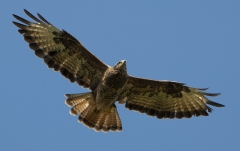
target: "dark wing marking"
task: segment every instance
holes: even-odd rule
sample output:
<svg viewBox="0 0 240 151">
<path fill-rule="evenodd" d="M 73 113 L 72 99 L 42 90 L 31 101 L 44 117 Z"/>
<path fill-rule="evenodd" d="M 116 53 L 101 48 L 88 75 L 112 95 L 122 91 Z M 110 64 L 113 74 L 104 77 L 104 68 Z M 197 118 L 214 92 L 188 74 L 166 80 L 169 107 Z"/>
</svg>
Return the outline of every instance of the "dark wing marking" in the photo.
<svg viewBox="0 0 240 151">
<path fill-rule="evenodd" d="M 26 10 L 24 10 L 27 15 L 38 23 L 33 23 L 26 20 L 16 15 L 13 15 L 16 19 L 20 21 L 25 24 L 16 23 L 18 22 L 12 22 L 21 29 L 17 30 L 23 35 L 25 40 L 29 43 L 29 47 L 34 50 L 36 55 L 41 58 L 43 58 L 45 63 L 47 64 L 49 68 L 54 68 L 55 71 L 60 71 L 63 76 L 67 78 L 72 82 L 77 82 L 78 84 L 91 89 L 94 90 L 97 84 L 103 75 L 106 70 L 107 70 L 108 66 L 102 62 L 96 57 L 87 50 L 80 42 L 67 32 L 63 30 L 61 31 L 55 27 L 45 19 L 39 14 L 38 15 L 40 19 L 37 18 L 30 13 Z"/>
<path fill-rule="evenodd" d="M 207 116 L 209 115 L 206 111 L 210 112 L 213 110 L 205 104 L 212 105 L 218 107 L 223 107 L 224 105 L 211 101 L 204 96 L 216 96 L 220 94 L 218 93 L 214 94 L 208 93 L 203 92 L 204 89 L 199 89 L 188 87 L 181 83 L 174 82 L 168 81 L 157 81 L 132 77 L 130 76 L 126 86 L 120 95 L 119 99 L 119 103 L 126 103 L 125 107 L 131 110 L 135 110 L 148 115 L 153 116 L 157 116 L 159 119 L 164 118 L 180 118 L 185 117 L 189 118 L 193 116 L 193 115 L 198 116 L 202 115 Z"/>
</svg>

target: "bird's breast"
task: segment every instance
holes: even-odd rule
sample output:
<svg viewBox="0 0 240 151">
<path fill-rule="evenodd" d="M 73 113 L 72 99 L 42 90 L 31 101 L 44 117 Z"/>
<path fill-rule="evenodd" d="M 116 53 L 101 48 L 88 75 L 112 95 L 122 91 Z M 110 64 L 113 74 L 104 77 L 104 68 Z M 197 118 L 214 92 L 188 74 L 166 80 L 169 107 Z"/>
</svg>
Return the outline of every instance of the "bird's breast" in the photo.
<svg viewBox="0 0 240 151">
<path fill-rule="evenodd" d="M 123 88 L 127 81 L 127 78 L 118 76 L 116 75 L 110 75 L 112 76 L 108 76 L 104 79 L 100 83 L 95 91 L 95 99 L 99 109 L 106 108 L 104 107 L 108 107 L 111 105 L 115 102 L 116 102 Z"/>
</svg>

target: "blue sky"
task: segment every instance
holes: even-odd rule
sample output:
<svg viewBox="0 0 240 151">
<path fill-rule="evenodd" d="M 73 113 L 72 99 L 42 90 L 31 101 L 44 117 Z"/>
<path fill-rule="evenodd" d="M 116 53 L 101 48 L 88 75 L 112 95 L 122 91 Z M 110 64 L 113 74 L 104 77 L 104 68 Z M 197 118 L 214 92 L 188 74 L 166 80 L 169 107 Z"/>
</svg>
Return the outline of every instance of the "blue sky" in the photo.
<svg viewBox="0 0 240 151">
<path fill-rule="evenodd" d="M 98 1 L 65 1 L 61 0 L 57 2 L 43 0 L 39 1 L 11 1 L 3 1 L 0 6 L 1 28 L 0 63 L 1 75 L 0 88 L 1 92 L 0 111 L 0 150 L 8 151 L 25 150 L 43 151 L 82 150 L 128 151 L 137 150 L 141 151 L 148 150 L 193 150 L 197 151 L 206 150 L 240 150 L 239 136 L 240 132 L 239 108 L 240 104 L 239 98 L 240 72 L 240 0 L 220 0 L 202 1 L 178 0 L 164 1 L 160 0 L 150 1 L 108 1 L 104 0 Z M 194 87 L 209 87 L 208 92 L 221 92 L 221 96 L 210 98 L 214 101 L 224 104 L 226 108 L 219 108 L 213 107 L 214 112 L 207 117 L 194 117 L 190 119 L 174 120 L 167 119 L 161 120 L 126 109 L 123 105 L 116 104 L 123 124 L 123 132 L 108 133 L 96 132 L 77 122 L 77 118 L 69 114 L 69 108 L 64 103 L 65 99 L 64 94 L 87 92 L 88 90 L 71 83 L 61 75 L 48 68 L 41 59 L 37 58 L 11 22 L 16 21 L 11 14 L 16 14 L 24 18 L 29 19 L 23 12 L 24 7 L 33 14 L 39 13 L 59 29 L 64 29 L 76 37 L 89 50 L 105 63 L 112 65 L 123 59 L 127 60 L 128 74 L 135 76 L 159 80 L 170 80 L 182 82 Z"/>
</svg>

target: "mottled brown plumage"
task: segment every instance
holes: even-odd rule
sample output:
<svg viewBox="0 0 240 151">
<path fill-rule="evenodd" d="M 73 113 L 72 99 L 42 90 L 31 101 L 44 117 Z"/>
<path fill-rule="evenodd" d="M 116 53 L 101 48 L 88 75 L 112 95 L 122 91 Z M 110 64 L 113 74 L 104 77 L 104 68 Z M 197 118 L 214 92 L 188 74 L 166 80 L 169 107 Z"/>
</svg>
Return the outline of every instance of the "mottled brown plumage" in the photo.
<svg viewBox="0 0 240 151">
<path fill-rule="evenodd" d="M 212 110 L 207 104 L 222 108 L 224 105 L 211 101 L 204 96 L 216 96 L 220 94 L 205 93 L 205 89 L 199 89 L 186 86 L 181 83 L 169 81 L 158 81 L 128 76 L 126 68 L 126 61 L 120 61 L 115 66 L 111 67 L 105 64 L 87 50 L 80 42 L 67 32 L 56 28 L 39 14 L 38 15 L 39 19 L 32 15 L 26 10 L 24 10 L 28 16 L 37 22 L 37 23 L 30 22 L 16 15 L 12 15 L 24 24 L 13 22 L 16 26 L 20 28 L 18 31 L 23 34 L 25 41 L 29 42 L 29 47 L 34 50 L 36 55 L 44 60 L 48 67 L 61 72 L 61 74 L 72 82 L 76 82 L 80 85 L 91 90 L 92 92 L 76 94 L 66 94 L 67 99 L 65 103 L 72 108 L 69 112 L 73 115 L 79 115 L 78 120 L 88 127 L 93 128 L 97 131 L 101 130 L 105 132 L 110 131 L 122 131 L 122 125 L 118 113 L 114 102 L 124 103 L 126 104 L 126 108 L 144 113 L 151 116 L 155 116 L 160 119 L 165 118 L 190 118 L 193 116 L 208 116 L 207 112 L 211 112 Z"/>
</svg>

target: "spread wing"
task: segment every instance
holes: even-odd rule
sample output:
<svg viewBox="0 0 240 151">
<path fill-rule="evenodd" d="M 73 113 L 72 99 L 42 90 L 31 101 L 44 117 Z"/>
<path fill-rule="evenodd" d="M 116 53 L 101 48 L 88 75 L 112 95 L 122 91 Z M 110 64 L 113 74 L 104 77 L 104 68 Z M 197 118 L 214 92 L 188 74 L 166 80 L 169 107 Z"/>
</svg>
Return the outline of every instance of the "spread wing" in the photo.
<svg viewBox="0 0 240 151">
<path fill-rule="evenodd" d="M 17 30 L 23 35 L 25 40 L 29 43 L 29 47 L 34 50 L 36 55 L 41 58 L 42 58 L 49 68 L 53 68 L 56 71 L 60 71 L 63 76 L 67 78 L 72 82 L 76 82 L 84 87 L 94 90 L 97 84 L 103 75 L 106 70 L 107 70 L 108 66 L 103 63 L 86 49 L 80 42 L 67 32 L 63 30 L 62 31 L 56 28 L 39 14 L 38 15 L 39 19 L 34 16 L 26 10 L 24 10 L 27 15 L 31 18 L 37 22 L 37 23 L 30 22 L 16 15 L 13 15 L 16 19 L 20 21 L 25 24 L 16 23 L 18 22 L 12 22 L 21 29 Z"/>
<path fill-rule="evenodd" d="M 206 104 L 212 105 L 218 107 L 223 107 L 224 105 L 211 101 L 204 96 L 216 96 L 220 94 L 213 94 L 202 92 L 207 89 L 199 89 L 188 87 L 181 83 L 174 82 L 168 81 L 157 81 L 132 77 L 130 76 L 126 86 L 120 95 L 119 99 L 119 103 L 126 103 L 125 107 L 131 110 L 135 110 L 148 115 L 152 116 L 156 116 L 160 119 L 165 118 L 181 118 L 185 117 L 190 118 L 194 115 L 197 116 L 203 115 L 208 116 L 207 110 L 209 113 L 213 110 Z"/>
</svg>

